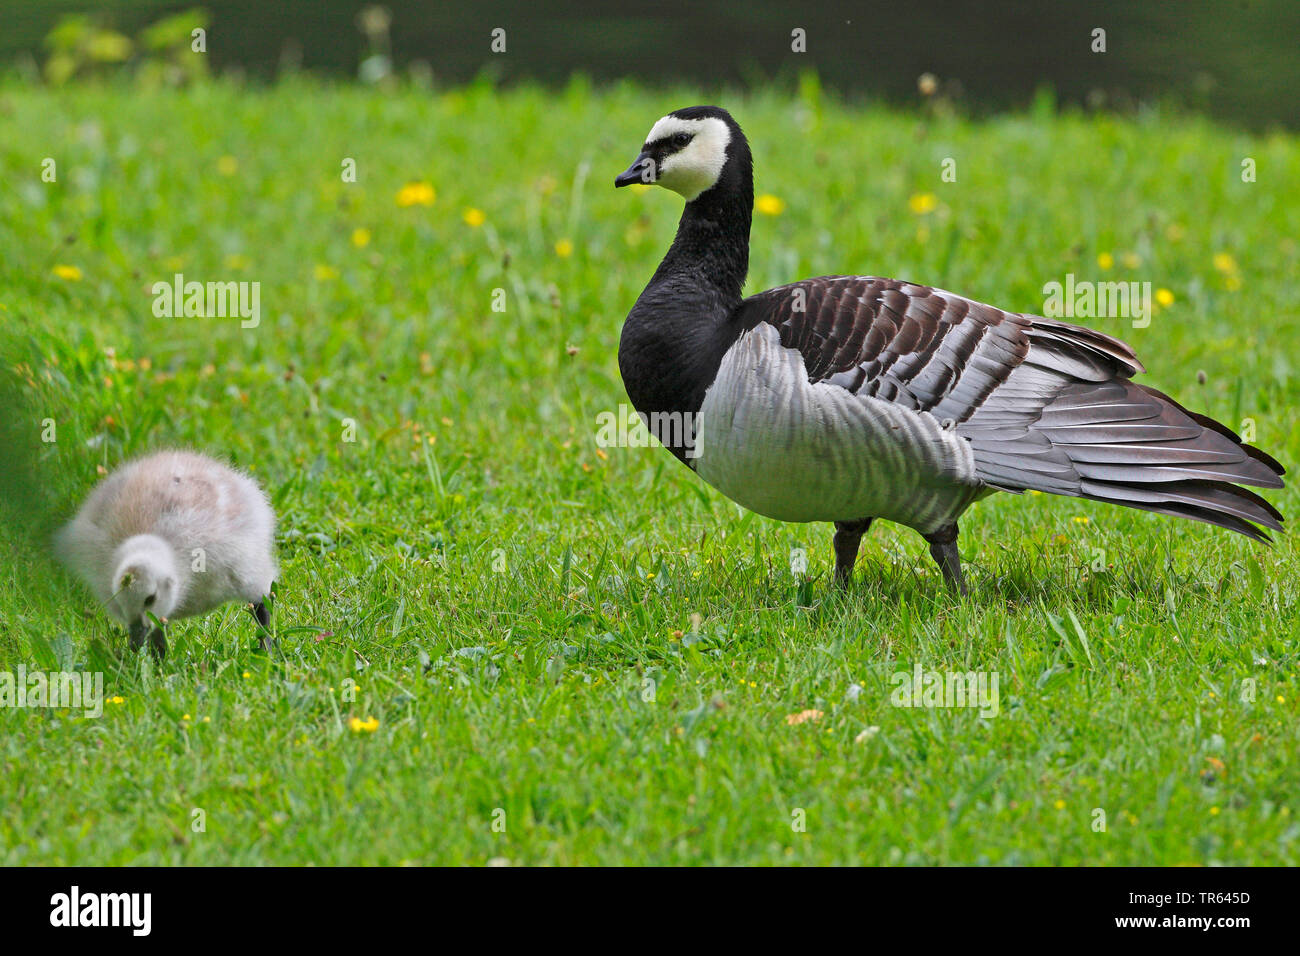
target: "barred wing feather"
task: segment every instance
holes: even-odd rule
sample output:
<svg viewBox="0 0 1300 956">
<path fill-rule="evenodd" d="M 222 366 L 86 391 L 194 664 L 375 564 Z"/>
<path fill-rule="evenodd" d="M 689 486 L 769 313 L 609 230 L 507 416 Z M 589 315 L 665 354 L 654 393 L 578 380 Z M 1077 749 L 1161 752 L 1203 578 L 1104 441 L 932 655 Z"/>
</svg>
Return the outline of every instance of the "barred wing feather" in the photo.
<svg viewBox="0 0 1300 956">
<path fill-rule="evenodd" d="M 1011 313 L 940 290 L 890 279 L 850 276 L 813 278 L 764 292 L 743 301 L 737 319 L 746 330 L 766 322 L 778 330 L 782 345 L 801 354 L 810 382 L 826 381 L 856 394 L 886 400 L 949 425 L 971 445 L 979 478 L 993 488 L 1017 493 L 1029 489 L 1108 502 L 1210 523 L 1268 541 L 1260 527 L 1281 530 L 1281 514 L 1263 498 L 1237 485 L 1280 488 L 1283 467 L 1215 420 L 1189 411 L 1161 392 L 1129 380 L 1144 368 L 1128 344 L 1102 333 L 1043 317 Z"/>
</svg>

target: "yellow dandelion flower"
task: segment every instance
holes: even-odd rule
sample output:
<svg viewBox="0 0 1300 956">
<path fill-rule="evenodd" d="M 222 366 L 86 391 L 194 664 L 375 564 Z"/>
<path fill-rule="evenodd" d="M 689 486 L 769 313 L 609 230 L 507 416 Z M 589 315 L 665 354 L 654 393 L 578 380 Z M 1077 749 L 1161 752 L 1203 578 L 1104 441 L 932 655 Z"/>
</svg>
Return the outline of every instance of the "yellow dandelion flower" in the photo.
<svg viewBox="0 0 1300 956">
<path fill-rule="evenodd" d="M 125 699 L 120 696 L 115 696 L 107 699 L 107 703 L 111 704 L 118 705 L 125 703 Z"/>
<path fill-rule="evenodd" d="M 476 228 L 482 225 L 485 221 L 485 214 L 479 209 L 471 207 L 465 210 L 462 217 L 464 222 L 472 228 Z"/>
<path fill-rule="evenodd" d="M 1037 496 L 1043 493 L 1035 489 L 1028 489 L 1027 494 Z"/>
<path fill-rule="evenodd" d="M 1172 292 L 1168 289 L 1163 287 L 1156 290 L 1155 297 L 1158 304 L 1163 307 L 1169 307 L 1174 303 L 1175 298 Z"/>
<path fill-rule="evenodd" d="M 1108 270 L 1112 268 L 1114 264 L 1114 258 L 1112 254 L 1108 252 L 1103 252 L 1098 255 L 1097 260 L 1098 266 L 1104 270 Z"/>
<path fill-rule="evenodd" d="M 909 208 L 914 214 L 921 215 L 927 214 L 933 211 L 937 206 L 938 202 L 936 196 L 932 193 L 917 193 L 910 197 L 908 201 Z"/>
<path fill-rule="evenodd" d="M 246 679 L 251 678 L 252 674 L 246 670 L 242 672 L 242 677 Z"/>
<path fill-rule="evenodd" d="M 372 237 L 371 231 L 363 227 L 359 227 L 354 229 L 351 235 L 351 242 L 353 246 L 359 249 L 364 248 L 369 245 Z"/>
<path fill-rule="evenodd" d="M 1235 259 L 1230 253 L 1224 252 L 1218 252 L 1213 257 L 1213 265 L 1216 270 L 1223 273 L 1234 273 L 1238 271 L 1238 265 Z"/>
<path fill-rule="evenodd" d="M 1220 814 L 1221 810 L 1218 806 L 1212 806 L 1209 811 L 1212 816 L 1216 816 Z"/>
<path fill-rule="evenodd" d="M 1056 800 L 1054 805 L 1055 809 L 1059 810 L 1063 810 L 1066 805 L 1065 801 L 1061 799 Z"/>
<path fill-rule="evenodd" d="M 183 714 L 181 720 L 184 721 L 189 721 L 192 719 L 190 714 Z"/>
<path fill-rule="evenodd" d="M 1277 703 L 1282 704 L 1280 703 L 1285 703 L 1285 697 L 1281 695 L 1277 695 L 1276 699 Z"/>
<path fill-rule="evenodd" d="M 1074 523 L 1081 525 L 1086 525 L 1090 523 L 1090 519 L 1086 516 L 1074 516 L 1072 519 Z"/>
<path fill-rule="evenodd" d="M 58 277 L 67 281 L 78 281 L 82 279 L 83 274 L 79 267 L 72 265 L 68 265 L 58 264 L 53 267 L 52 272 Z"/>
<path fill-rule="evenodd" d="M 566 238 L 558 240 L 555 244 L 554 249 L 557 255 L 562 258 L 567 258 L 571 256 L 574 250 L 574 243 L 570 240 Z"/>
<path fill-rule="evenodd" d="M 399 207 L 405 208 L 418 205 L 427 206 L 432 206 L 436 199 L 436 190 L 430 184 L 423 182 L 411 182 L 403 186 L 396 195 L 396 202 Z"/>
<path fill-rule="evenodd" d="M 355 733 L 373 733 L 379 728 L 379 720 L 375 718 L 368 718 L 364 720 L 356 717 L 351 717 L 348 725 L 351 731 Z"/>
<path fill-rule="evenodd" d="M 234 176 L 238 170 L 238 160 L 233 155 L 222 155 L 217 162 L 217 169 L 220 174 L 227 177 Z"/>
<path fill-rule="evenodd" d="M 322 264 L 316 264 L 314 268 L 314 276 L 319 281 L 330 281 L 338 278 L 339 274 L 336 269 L 328 265 Z"/>
<path fill-rule="evenodd" d="M 780 198 L 771 194 L 761 194 L 755 201 L 755 208 L 760 214 L 771 216 L 777 216 L 783 213 L 786 207 L 786 203 Z"/>
</svg>

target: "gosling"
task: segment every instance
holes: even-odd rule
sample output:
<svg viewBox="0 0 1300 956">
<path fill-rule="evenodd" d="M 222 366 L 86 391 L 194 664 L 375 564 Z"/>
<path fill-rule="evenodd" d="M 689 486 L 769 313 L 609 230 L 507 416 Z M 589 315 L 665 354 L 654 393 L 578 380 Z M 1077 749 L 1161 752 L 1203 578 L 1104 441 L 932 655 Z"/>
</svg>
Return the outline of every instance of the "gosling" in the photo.
<svg viewBox="0 0 1300 956">
<path fill-rule="evenodd" d="M 262 648 L 271 650 L 270 613 L 266 604 L 278 571 L 272 548 L 276 519 L 264 491 L 250 478 L 207 456 L 187 451 L 163 451 L 126 463 L 98 484 L 73 520 L 56 534 L 56 553 L 128 631 L 131 650 L 136 651 L 147 641 L 160 660 L 168 650 L 163 626 L 169 620 L 203 614 L 235 599 L 247 603 L 259 626 Z"/>
</svg>

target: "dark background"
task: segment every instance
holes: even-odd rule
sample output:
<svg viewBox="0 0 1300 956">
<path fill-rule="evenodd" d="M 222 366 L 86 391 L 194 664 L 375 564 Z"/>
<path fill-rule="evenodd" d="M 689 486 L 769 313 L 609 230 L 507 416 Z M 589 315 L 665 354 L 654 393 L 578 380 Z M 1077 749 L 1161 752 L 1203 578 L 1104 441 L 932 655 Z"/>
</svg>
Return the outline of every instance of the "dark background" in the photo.
<svg viewBox="0 0 1300 956">
<path fill-rule="evenodd" d="M 495 79 L 559 82 L 580 71 L 600 81 L 628 77 L 651 83 L 726 82 L 750 84 L 792 80 L 801 69 L 813 68 L 825 85 L 853 95 L 914 102 L 917 76 L 928 71 L 960 85 L 944 87 L 973 112 L 1024 106 L 1041 86 L 1051 87 L 1060 102 L 1127 110 L 1151 99 L 1198 109 L 1243 126 L 1300 125 L 1300 3 L 1295 0 L 1009 0 L 1005 2 L 802 2 L 703 0 L 599 3 L 570 0 L 470 2 L 391 0 L 393 58 L 399 72 L 413 61 L 426 62 L 438 83 L 464 82 L 487 71 Z M 353 0 L 213 0 L 187 3 L 158 0 L 0 0 L 0 65 L 43 60 L 42 38 L 64 13 L 86 12 L 132 36 L 159 16 L 199 6 L 210 12 L 209 55 L 214 71 L 241 70 L 250 76 L 272 78 L 288 66 L 353 78 L 366 47 L 355 18 L 364 3 Z M 792 54 L 789 35 L 795 26 L 807 30 L 808 53 Z M 489 52 L 490 30 L 507 29 L 507 55 Z M 1092 28 L 1107 29 L 1107 53 L 1090 52 Z"/>
</svg>

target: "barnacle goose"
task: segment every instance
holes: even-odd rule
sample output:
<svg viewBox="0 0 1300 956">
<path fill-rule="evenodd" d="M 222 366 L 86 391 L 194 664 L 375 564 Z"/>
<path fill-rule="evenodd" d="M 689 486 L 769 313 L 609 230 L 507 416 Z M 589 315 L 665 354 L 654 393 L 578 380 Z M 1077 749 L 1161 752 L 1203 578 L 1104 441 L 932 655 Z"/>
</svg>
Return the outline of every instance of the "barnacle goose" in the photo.
<svg viewBox="0 0 1300 956">
<path fill-rule="evenodd" d="M 72 521 L 58 532 L 55 544 L 58 555 L 88 586 L 112 616 L 129 629 L 131 649 L 138 650 L 147 638 L 158 657 L 166 654 L 165 634 L 149 620 L 151 614 L 160 621 L 202 614 L 234 599 L 248 602 L 261 629 L 262 646 L 270 648 L 270 614 L 265 603 L 278 570 L 272 553 L 275 516 L 262 489 L 250 478 L 206 456 L 186 451 L 165 451 L 124 464 L 98 484 Z"/>
<path fill-rule="evenodd" d="M 618 357 L 628 396 L 656 438 L 707 482 L 746 508 L 783 521 L 833 521 L 837 581 L 847 583 L 865 530 L 878 517 L 921 531 L 949 586 L 966 593 L 957 547 L 958 519 L 972 502 L 995 491 L 1030 490 L 1090 499 L 1208 522 L 1267 542 L 1265 528 L 1281 530 L 1282 516 L 1269 502 L 1237 484 L 1282 488 L 1283 467 L 1221 424 L 1130 378 L 1145 369 L 1127 344 L 1099 332 L 1042 317 L 1008 312 L 935 288 L 871 276 L 830 276 L 808 279 L 743 298 L 753 203 L 752 157 L 747 140 L 728 111 L 699 105 L 671 113 L 655 122 L 635 162 L 615 179 L 615 187 L 647 182 L 670 188 L 687 200 L 674 242 L 623 324 Z"/>
</svg>

